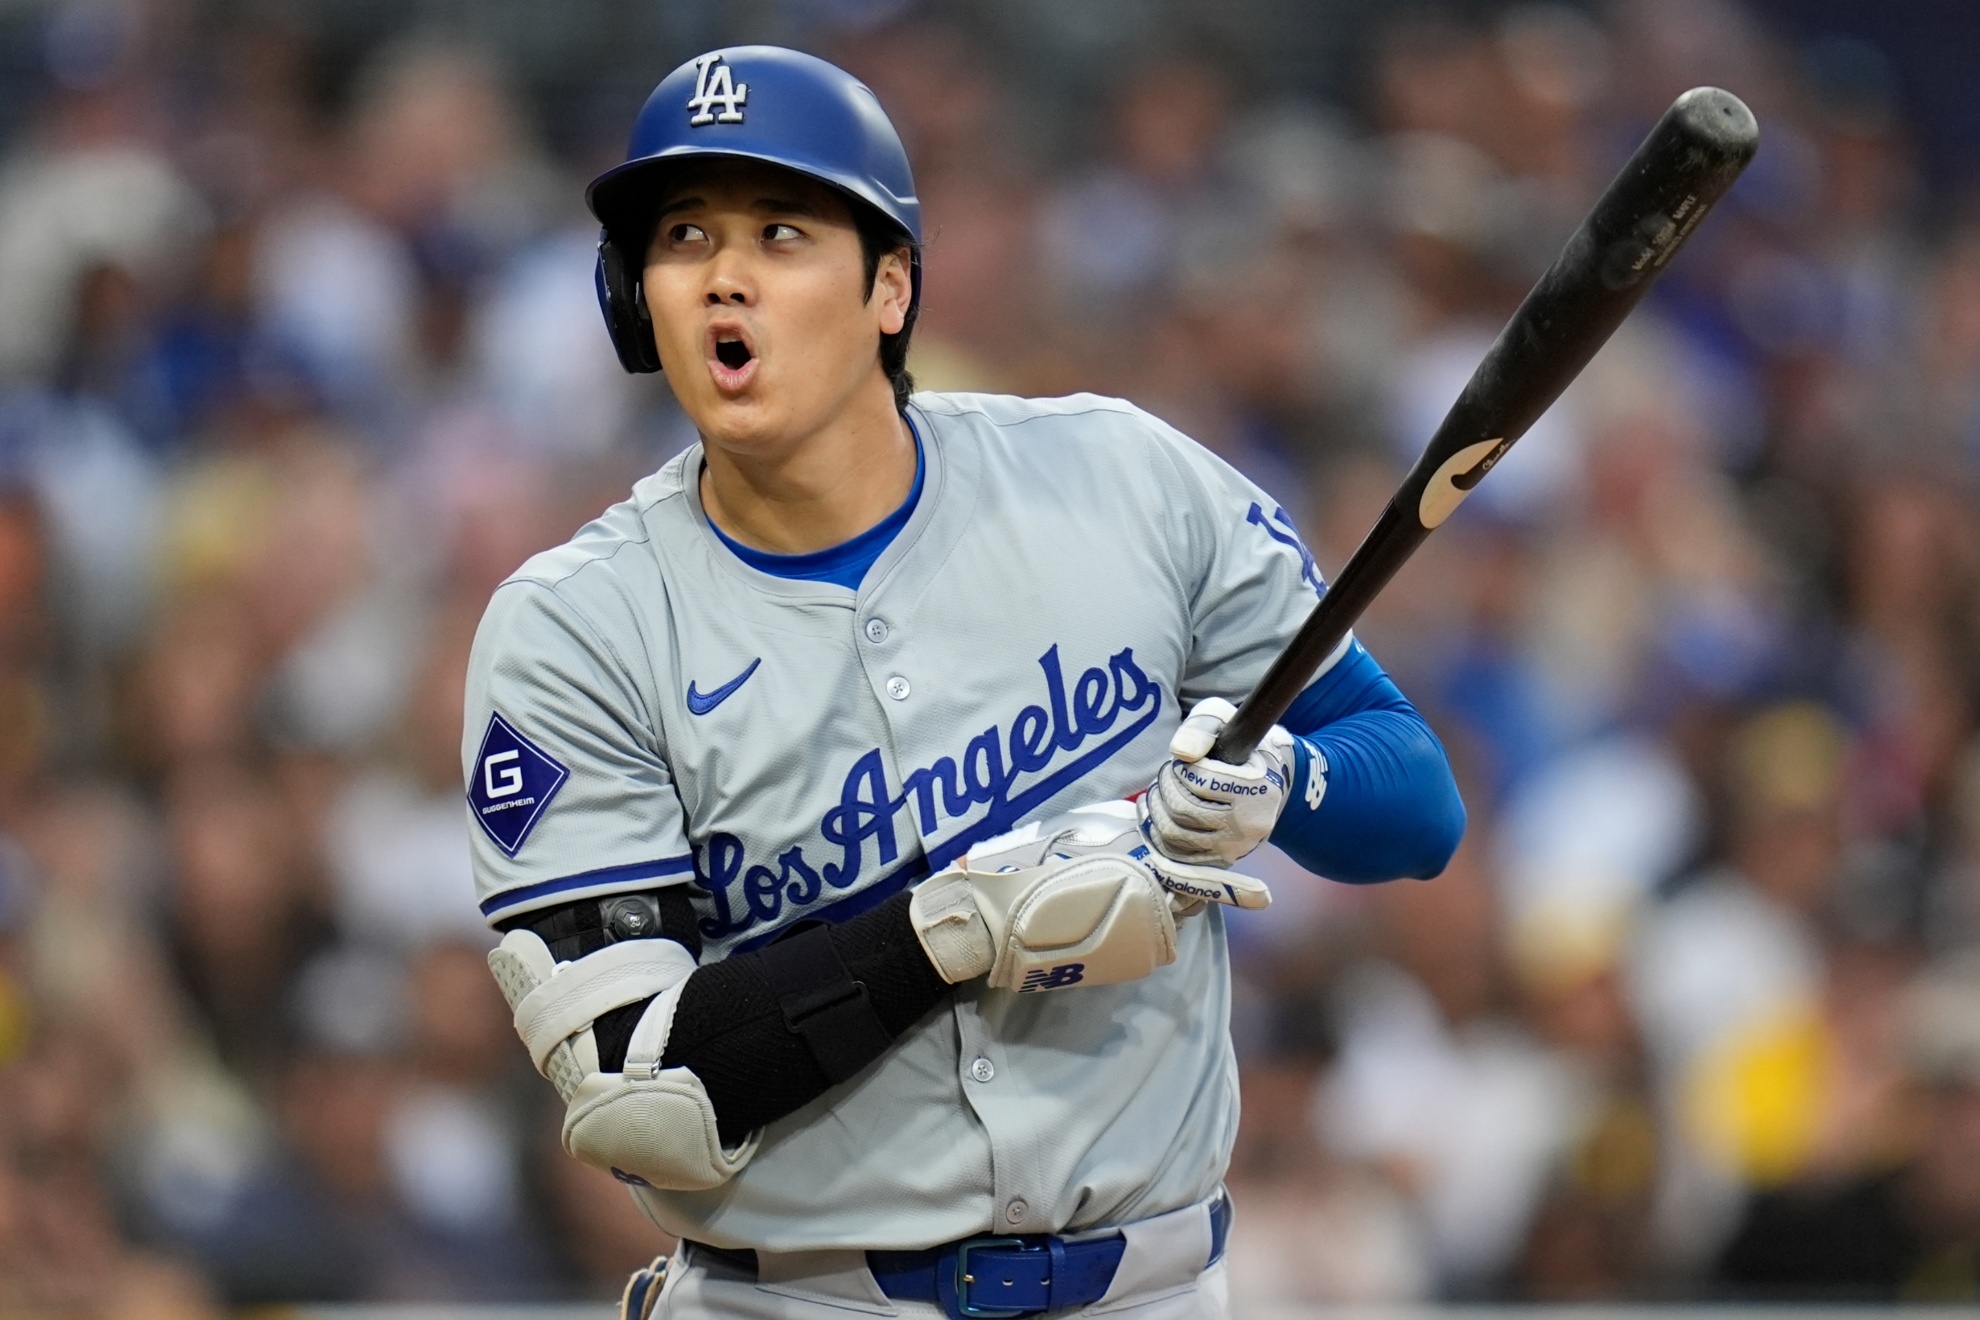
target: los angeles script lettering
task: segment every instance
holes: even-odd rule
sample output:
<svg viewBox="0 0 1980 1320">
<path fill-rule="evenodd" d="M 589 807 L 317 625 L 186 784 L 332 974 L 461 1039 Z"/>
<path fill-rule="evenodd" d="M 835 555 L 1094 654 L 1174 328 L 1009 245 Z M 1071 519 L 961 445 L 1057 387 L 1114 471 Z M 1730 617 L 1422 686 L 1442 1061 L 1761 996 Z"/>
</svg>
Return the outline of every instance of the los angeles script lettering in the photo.
<svg viewBox="0 0 1980 1320">
<path fill-rule="evenodd" d="M 882 753 L 876 748 L 862 755 L 845 775 L 838 804 L 825 813 L 816 833 L 838 850 L 836 858 L 814 866 L 798 844 L 777 855 L 775 867 L 748 861 L 743 843 L 734 835 L 717 831 L 696 851 L 696 884 L 710 895 L 713 914 L 698 923 L 705 938 L 718 939 L 778 918 L 787 902 L 799 908 L 815 902 L 828 890 L 847 890 L 860 878 L 870 838 L 879 867 L 891 865 L 901 855 L 895 819 L 905 809 L 922 835 L 933 835 L 945 820 L 956 820 L 984 805 L 991 835 L 1018 823 L 1009 800 L 1019 777 L 1046 769 L 1058 753 L 1075 751 L 1090 738 L 1109 733 L 1124 714 L 1160 705 L 1161 691 L 1135 663 L 1131 647 L 1111 656 L 1106 667 L 1088 668 L 1067 685 L 1056 645 L 1039 658 L 1046 689 L 1046 705 L 1026 705 L 1005 729 L 992 725 L 970 740 L 960 759 L 945 756 L 906 775 L 899 794 L 890 793 Z"/>
</svg>

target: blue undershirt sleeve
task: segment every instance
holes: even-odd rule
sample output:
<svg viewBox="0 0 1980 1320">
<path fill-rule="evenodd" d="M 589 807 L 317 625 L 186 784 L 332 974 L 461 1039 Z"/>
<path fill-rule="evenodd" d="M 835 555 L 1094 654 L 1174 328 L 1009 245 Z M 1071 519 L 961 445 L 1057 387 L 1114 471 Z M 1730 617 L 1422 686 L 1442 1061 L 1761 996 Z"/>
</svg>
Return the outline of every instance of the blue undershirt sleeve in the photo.
<svg viewBox="0 0 1980 1320">
<path fill-rule="evenodd" d="M 1335 881 L 1360 884 L 1406 877 L 1427 879 L 1443 872 L 1462 837 L 1467 817 L 1444 749 L 1425 721 L 1358 641 L 1343 657 L 1300 695 L 1281 722 L 1295 737 L 1295 774 L 1290 797 L 1270 840 L 1306 869 Z M 1324 776 L 1321 793 L 1313 792 L 1315 774 Z"/>
</svg>

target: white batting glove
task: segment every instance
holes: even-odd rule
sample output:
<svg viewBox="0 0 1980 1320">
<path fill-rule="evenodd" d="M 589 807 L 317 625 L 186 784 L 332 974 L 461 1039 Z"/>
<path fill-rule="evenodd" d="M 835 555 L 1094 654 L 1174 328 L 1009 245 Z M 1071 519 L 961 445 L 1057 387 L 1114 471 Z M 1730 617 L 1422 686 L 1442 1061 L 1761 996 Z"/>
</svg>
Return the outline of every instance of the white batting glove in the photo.
<svg viewBox="0 0 1980 1320">
<path fill-rule="evenodd" d="M 1270 897 L 1258 881 L 1162 858 L 1143 838 L 1141 812 L 1133 802 L 1113 801 L 1076 809 L 1045 822 L 1033 822 L 975 846 L 958 865 L 931 877 L 917 888 L 909 910 L 913 926 L 936 972 L 952 984 L 987 975 L 990 988 L 1026 992 L 1137 980 L 1176 957 L 1175 918 L 1207 900 L 1261 907 Z"/>
<path fill-rule="evenodd" d="M 1170 740 L 1171 759 L 1160 768 L 1145 797 L 1149 837 L 1163 854 L 1178 861 L 1211 866 L 1230 866 L 1268 839 L 1291 792 L 1295 762 L 1292 734 L 1275 724 L 1243 765 L 1233 765 L 1207 757 L 1216 739 L 1237 709 L 1231 702 L 1213 697 L 1198 702 Z M 1324 775 L 1314 774 L 1314 781 L 1324 791 Z"/>
</svg>

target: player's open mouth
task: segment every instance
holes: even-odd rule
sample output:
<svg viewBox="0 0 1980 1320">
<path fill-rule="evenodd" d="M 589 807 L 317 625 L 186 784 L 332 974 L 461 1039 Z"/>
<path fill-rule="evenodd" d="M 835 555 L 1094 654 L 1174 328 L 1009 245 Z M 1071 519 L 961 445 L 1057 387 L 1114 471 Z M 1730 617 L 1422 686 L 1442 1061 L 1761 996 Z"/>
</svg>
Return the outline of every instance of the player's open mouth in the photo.
<svg viewBox="0 0 1980 1320">
<path fill-rule="evenodd" d="M 711 329 L 708 360 L 711 373 L 718 388 L 725 392 L 739 392 L 747 386 L 755 371 L 756 355 L 745 333 L 738 327 L 721 326 Z"/>
</svg>

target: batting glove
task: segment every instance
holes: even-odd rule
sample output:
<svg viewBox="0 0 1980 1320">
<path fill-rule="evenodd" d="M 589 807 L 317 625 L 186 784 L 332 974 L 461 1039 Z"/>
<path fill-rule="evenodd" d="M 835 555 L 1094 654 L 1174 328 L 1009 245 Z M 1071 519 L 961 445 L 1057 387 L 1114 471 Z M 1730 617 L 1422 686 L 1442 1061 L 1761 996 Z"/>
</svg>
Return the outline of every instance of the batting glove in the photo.
<svg viewBox="0 0 1980 1320">
<path fill-rule="evenodd" d="M 1234 765 L 1209 758 L 1208 754 L 1237 707 L 1224 699 L 1212 697 L 1198 702 L 1170 740 L 1171 758 L 1158 772 L 1145 797 L 1149 838 L 1164 855 L 1177 861 L 1214 866 L 1230 866 L 1268 839 L 1290 794 L 1295 760 L 1292 735 L 1278 725 L 1273 726 L 1244 765 Z"/>
<path fill-rule="evenodd" d="M 1270 898 L 1261 882 L 1162 858 L 1143 839 L 1141 812 L 1134 803 L 1115 801 L 1080 808 L 977 844 L 958 865 L 929 878 L 915 892 L 909 916 L 932 966 L 951 984 L 987 975 L 990 988 L 1026 992 L 1131 981 L 1172 962 L 1176 955 L 1175 917 L 1208 901 L 1262 907 Z"/>
</svg>

